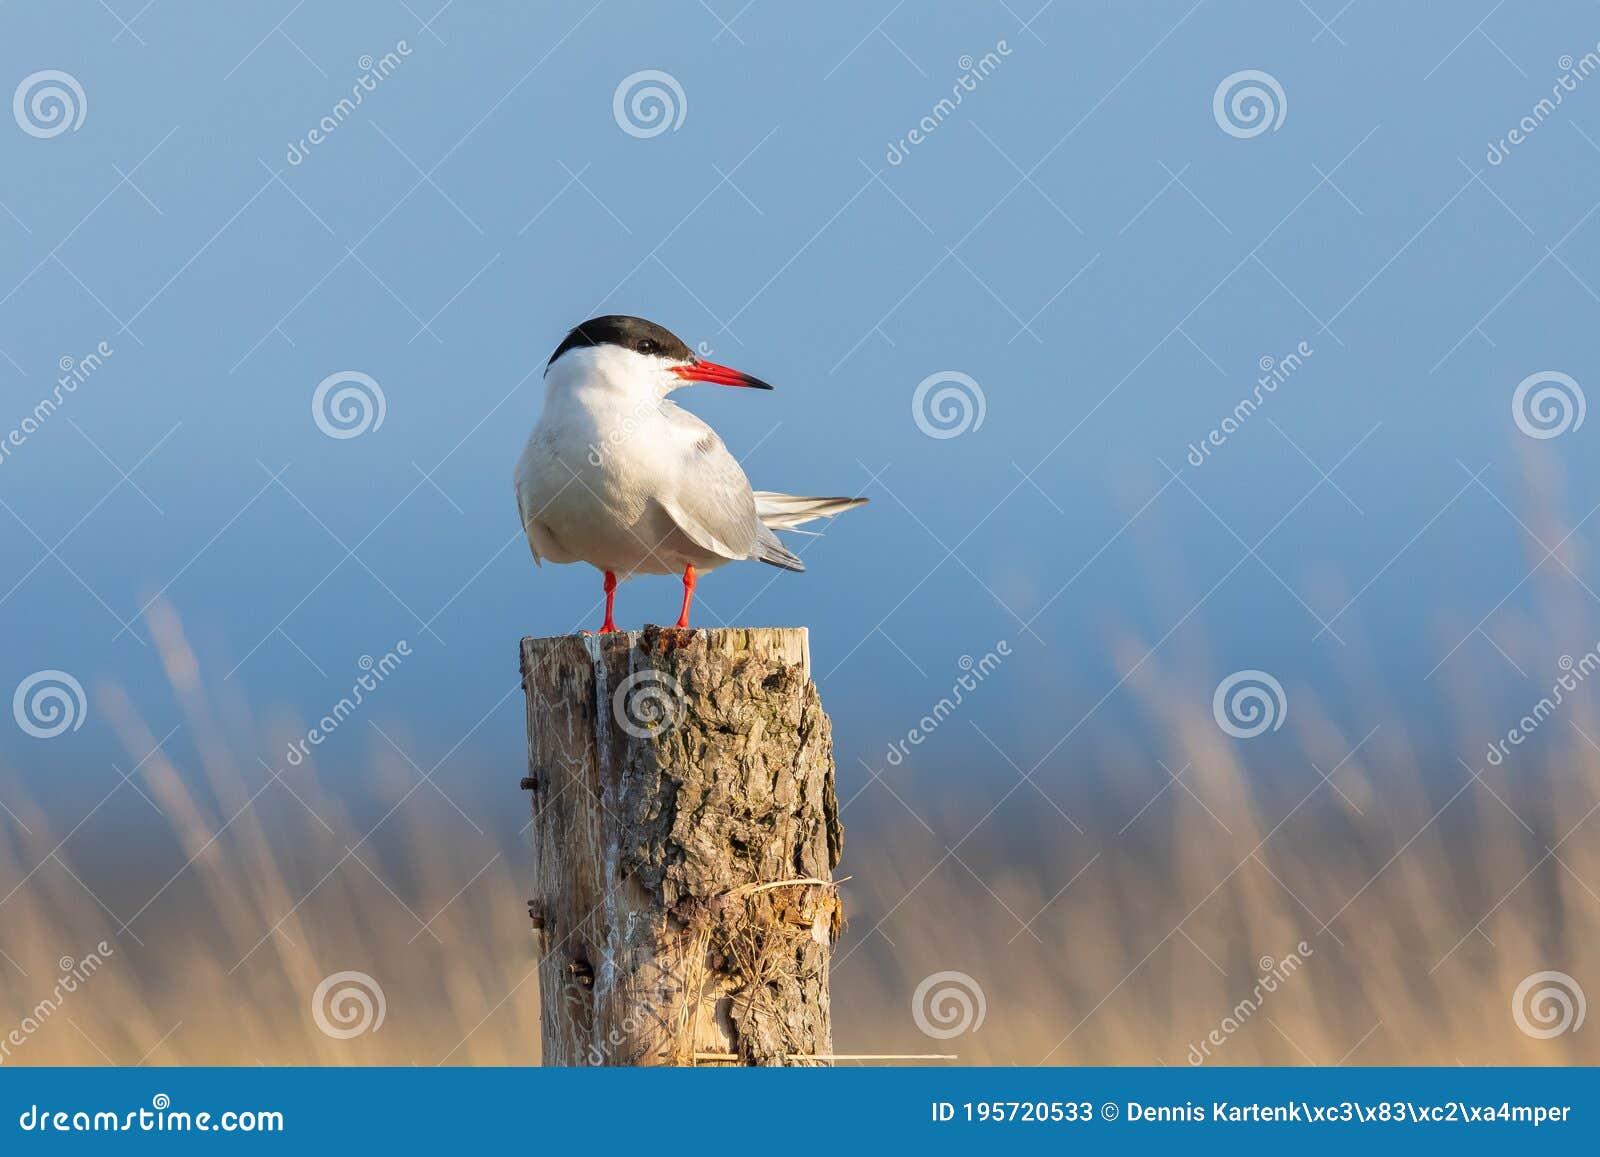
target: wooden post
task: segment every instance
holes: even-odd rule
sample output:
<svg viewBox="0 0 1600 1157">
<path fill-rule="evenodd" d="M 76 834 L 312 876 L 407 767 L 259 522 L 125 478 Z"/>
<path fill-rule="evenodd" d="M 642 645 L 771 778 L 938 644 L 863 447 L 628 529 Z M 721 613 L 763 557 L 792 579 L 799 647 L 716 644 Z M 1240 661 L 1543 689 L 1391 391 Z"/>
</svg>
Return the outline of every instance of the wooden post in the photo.
<svg viewBox="0 0 1600 1157">
<path fill-rule="evenodd" d="M 795 628 L 683 630 L 650 626 L 639 632 L 521 640 L 521 666 L 526 697 L 533 824 L 534 885 L 530 907 L 540 952 L 543 1063 L 547 1065 L 653 1065 L 709 1063 L 768 1065 L 823 1063 L 832 1054 L 828 963 L 843 916 L 832 876 L 842 848 L 829 722 L 809 677 L 808 633 Z"/>
</svg>

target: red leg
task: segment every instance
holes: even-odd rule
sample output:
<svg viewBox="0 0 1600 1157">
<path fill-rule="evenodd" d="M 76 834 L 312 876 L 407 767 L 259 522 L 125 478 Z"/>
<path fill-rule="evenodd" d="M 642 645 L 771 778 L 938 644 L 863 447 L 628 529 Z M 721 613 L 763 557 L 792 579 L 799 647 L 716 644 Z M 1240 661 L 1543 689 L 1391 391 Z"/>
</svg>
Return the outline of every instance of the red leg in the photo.
<svg viewBox="0 0 1600 1157">
<path fill-rule="evenodd" d="M 617 582 L 615 575 L 607 570 L 604 575 L 605 609 L 605 617 L 599 633 L 603 634 L 616 631 L 617 628 L 613 620 L 613 613 L 615 593 Z"/>
<path fill-rule="evenodd" d="M 683 577 L 684 595 L 679 619 L 676 624 L 676 628 L 689 628 L 689 617 L 696 581 L 693 565 L 686 565 Z"/>
</svg>

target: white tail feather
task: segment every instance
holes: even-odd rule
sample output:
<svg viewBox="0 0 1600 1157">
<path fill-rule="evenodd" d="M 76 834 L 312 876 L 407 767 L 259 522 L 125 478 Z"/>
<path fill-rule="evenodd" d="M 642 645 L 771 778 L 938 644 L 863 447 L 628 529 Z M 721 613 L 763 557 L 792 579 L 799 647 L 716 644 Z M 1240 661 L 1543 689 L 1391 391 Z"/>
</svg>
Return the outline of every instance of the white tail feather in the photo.
<svg viewBox="0 0 1600 1157">
<path fill-rule="evenodd" d="M 758 520 L 770 529 L 791 530 L 807 522 L 823 517 L 830 517 L 868 503 L 868 499 L 844 497 L 809 497 L 789 495 L 775 492 L 754 492 Z"/>
</svg>

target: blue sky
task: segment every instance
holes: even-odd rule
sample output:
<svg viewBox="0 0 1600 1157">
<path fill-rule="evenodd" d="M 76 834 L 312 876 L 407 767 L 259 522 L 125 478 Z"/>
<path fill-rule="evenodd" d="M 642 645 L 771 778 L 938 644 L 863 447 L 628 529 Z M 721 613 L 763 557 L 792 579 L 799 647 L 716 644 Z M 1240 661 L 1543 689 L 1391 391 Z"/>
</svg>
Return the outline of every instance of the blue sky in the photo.
<svg viewBox="0 0 1600 1157">
<path fill-rule="evenodd" d="M 1145 670 L 1177 670 L 1170 711 L 1204 711 L 1229 672 L 1259 668 L 1356 737 L 1373 722 L 1348 689 L 1354 668 L 1382 678 L 1382 707 L 1424 734 L 1450 719 L 1449 690 L 1464 682 L 1523 698 L 1591 643 L 1523 629 L 1545 590 L 1585 607 L 1592 594 L 1546 550 L 1598 500 L 1592 425 L 1532 438 L 1513 419 L 1517 384 L 1541 372 L 1594 381 L 1600 79 L 1580 79 L 1547 114 L 1534 110 L 1600 37 L 1592 8 L 1177 3 L 861 5 L 628 4 L 295 6 L 7 5 L 0 12 L 0 75 L 9 91 L 43 69 L 70 74 L 86 107 L 75 128 L 0 118 L 0 432 L 19 428 L 72 360 L 108 345 L 102 365 L 0 462 L 0 686 L 61 669 L 88 688 L 85 725 L 48 743 L 6 729 L 0 763 L 42 792 L 54 772 L 122 757 L 98 689 L 123 684 L 157 736 L 178 721 L 141 614 L 159 598 L 180 614 L 206 671 L 271 718 L 313 718 L 347 690 L 361 660 L 406 640 L 414 653 L 371 709 L 408 727 L 417 760 L 486 795 L 522 757 L 515 640 L 597 623 L 600 579 L 584 567 L 534 569 L 516 523 L 510 469 L 540 406 L 542 364 L 567 327 L 597 312 L 640 313 L 779 388 L 761 396 L 700 386 L 683 400 L 718 428 L 759 488 L 871 495 L 873 504 L 802 542 L 808 574 L 729 566 L 701 583 L 700 623 L 806 624 L 845 776 L 863 776 L 976 657 L 1005 640 L 1015 656 L 899 776 L 1012 775 L 977 729 L 1020 765 L 1098 766 L 1148 708 L 1133 692 Z M 347 370 L 378 383 L 384 421 L 354 438 L 327 437 L 312 416 L 317 384 Z M 919 382 L 951 372 L 984 416 L 954 437 L 929 437 L 913 409 Z M 1262 71 L 1276 83 L 1274 127 L 1221 123 L 1213 100 L 1226 77 Z M 614 113 L 624 79 L 650 69 L 673 78 L 674 126 L 625 126 Z M 1311 351 L 1199 467 L 1187 456 L 1287 354 Z M 621 622 L 671 621 L 677 583 L 651 578 L 622 588 Z M 319 144 L 289 156 L 386 52 L 397 62 Z M 325 748 L 327 766 L 360 762 L 378 740 L 357 727 Z M 1554 512 L 1527 490 L 1530 473 L 1565 488 Z M 1530 115 L 1537 126 L 1491 164 L 1489 148 Z M 891 148 L 927 118 L 935 126 L 892 161 Z M 1581 560 L 1592 525 L 1562 548 Z"/>
</svg>

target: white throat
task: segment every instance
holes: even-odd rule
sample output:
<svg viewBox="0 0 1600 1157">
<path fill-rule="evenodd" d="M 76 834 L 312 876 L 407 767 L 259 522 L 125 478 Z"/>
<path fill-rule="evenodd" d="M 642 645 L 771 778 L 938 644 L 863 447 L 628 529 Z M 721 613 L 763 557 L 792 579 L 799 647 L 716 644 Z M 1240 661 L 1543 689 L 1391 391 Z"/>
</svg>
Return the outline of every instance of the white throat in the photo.
<svg viewBox="0 0 1600 1157">
<path fill-rule="evenodd" d="M 685 382 L 669 372 L 674 363 L 665 358 L 644 355 L 613 344 L 567 350 L 545 373 L 547 404 L 563 398 L 631 402 L 657 402 Z"/>
</svg>

